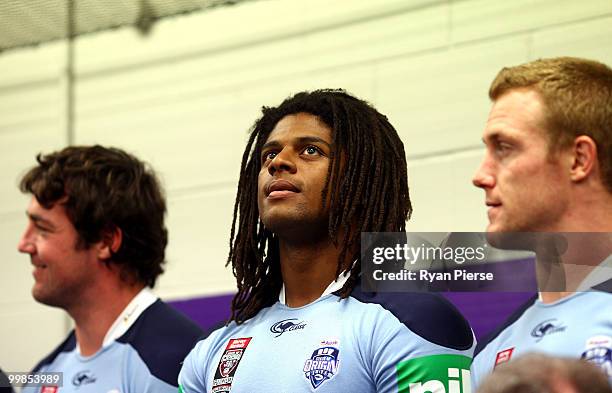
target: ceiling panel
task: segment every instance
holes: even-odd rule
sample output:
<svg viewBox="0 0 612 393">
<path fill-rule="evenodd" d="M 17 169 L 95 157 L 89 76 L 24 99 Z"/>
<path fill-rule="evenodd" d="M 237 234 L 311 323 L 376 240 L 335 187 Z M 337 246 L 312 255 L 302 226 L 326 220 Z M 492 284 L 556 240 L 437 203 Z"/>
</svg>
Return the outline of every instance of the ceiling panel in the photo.
<svg viewBox="0 0 612 393">
<path fill-rule="evenodd" d="M 172 16 L 204 10 L 216 7 L 233 5 L 241 2 L 254 0 L 2 0 L 0 4 L 0 51 L 43 43 L 68 37 L 69 4 L 72 4 L 75 36 L 131 25 L 140 29 L 145 35 L 156 20 Z"/>
</svg>

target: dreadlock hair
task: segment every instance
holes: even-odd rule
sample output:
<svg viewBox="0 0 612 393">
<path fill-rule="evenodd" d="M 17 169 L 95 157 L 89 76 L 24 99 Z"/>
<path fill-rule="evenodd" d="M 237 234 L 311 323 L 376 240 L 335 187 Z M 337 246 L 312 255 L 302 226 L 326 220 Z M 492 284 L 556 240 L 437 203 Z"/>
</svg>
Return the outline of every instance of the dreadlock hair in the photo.
<svg viewBox="0 0 612 393">
<path fill-rule="evenodd" d="M 322 89 L 311 92 L 301 92 L 284 100 L 279 107 L 263 107 L 261 116 L 251 128 L 248 142 L 243 154 L 230 237 L 230 249 L 227 264 L 232 264 L 232 269 L 237 281 L 238 291 L 232 302 L 232 313 L 230 319 L 240 324 L 257 314 L 262 308 L 272 305 L 277 299 L 282 283 L 277 237 L 264 227 L 258 213 L 258 176 L 261 169 L 261 150 L 269 135 L 279 121 L 286 116 L 299 113 L 308 113 L 316 116 L 332 130 L 332 154 L 322 198 L 324 206 L 329 193 L 329 210 L 328 231 L 330 239 L 341 248 L 336 274 L 340 275 L 347 257 L 357 261 L 350 269 L 349 279 L 339 293 L 342 298 L 346 298 L 357 283 L 360 267 L 358 246 L 361 232 L 405 232 L 405 224 L 412 211 L 408 188 L 406 160 L 402 141 L 388 119 L 369 104 L 339 89 Z"/>
</svg>

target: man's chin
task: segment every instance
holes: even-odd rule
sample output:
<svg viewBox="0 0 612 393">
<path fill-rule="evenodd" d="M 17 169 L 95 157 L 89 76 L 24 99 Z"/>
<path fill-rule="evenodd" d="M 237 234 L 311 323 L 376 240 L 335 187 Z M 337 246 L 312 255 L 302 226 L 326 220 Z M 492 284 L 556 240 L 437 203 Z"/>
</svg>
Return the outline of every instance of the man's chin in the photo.
<svg viewBox="0 0 612 393">
<path fill-rule="evenodd" d="M 488 225 L 487 226 L 487 232 L 491 233 L 500 232 L 504 232 L 499 229 L 499 225 L 495 224 L 490 224 Z"/>
<path fill-rule="evenodd" d="M 489 223 L 487 226 L 486 231 L 487 233 L 491 233 L 500 232 L 499 225 L 496 223 Z"/>
<path fill-rule="evenodd" d="M 487 225 L 486 231 L 489 232 L 517 233 L 532 232 L 536 232 L 536 226 L 532 223 L 525 223 L 516 221 L 514 222 L 503 222 L 498 220 Z"/>
<path fill-rule="evenodd" d="M 34 299 L 36 301 L 47 306 L 63 308 L 63 303 L 59 301 L 53 296 L 49 294 L 44 292 L 41 288 L 37 288 L 36 283 L 31 292 Z"/>
<path fill-rule="evenodd" d="M 486 231 L 490 233 L 503 232 L 515 232 L 519 231 L 517 230 L 507 223 L 501 222 L 497 220 L 493 222 L 489 222 L 488 227 L 487 225 Z"/>
<path fill-rule="evenodd" d="M 297 219 L 290 217 L 280 217 L 264 221 L 264 226 L 269 230 L 275 234 L 281 237 L 292 233 L 299 232 L 305 229 L 305 224 L 303 220 Z"/>
<path fill-rule="evenodd" d="M 265 227 L 280 238 L 308 241 L 312 240 L 313 236 L 319 238 L 321 233 L 327 235 L 327 219 L 300 216 L 284 215 L 266 217 L 263 221 Z"/>
</svg>

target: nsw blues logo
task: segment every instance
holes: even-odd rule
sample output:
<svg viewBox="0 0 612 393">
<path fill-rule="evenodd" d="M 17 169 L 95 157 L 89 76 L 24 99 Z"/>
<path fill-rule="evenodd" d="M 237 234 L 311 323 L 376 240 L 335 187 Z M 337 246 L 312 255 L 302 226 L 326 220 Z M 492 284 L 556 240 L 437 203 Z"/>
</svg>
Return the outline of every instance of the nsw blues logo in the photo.
<svg viewBox="0 0 612 393">
<path fill-rule="evenodd" d="M 310 382 L 313 388 L 316 389 L 323 383 L 334 377 L 338 372 L 340 363 L 339 358 L 339 349 L 336 347 L 339 342 L 335 341 L 322 341 L 321 344 L 326 345 L 316 349 L 312 354 L 310 358 L 306 360 L 303 370 L 305 376 Z"/>
<path fill-rule="evenodd" d="M 559 332 L 562 332 L 566 330 L 566 327 L 562 325 L 563 324 L 555 319 L 549 319 L 540 323 L 533 328 L 531 332 L 532 337 L 536 338 L 536 342 L 541 341 L 545 336 Z"/>
<path fill-rule="evenodd" d="M 288 331 L 301 330 L 306 326 L 306 323 L 302 321 L 298 321 L 295 317 L 290 319 L 287 319 L 277 322 L 270 327 L 270 332 L 277 334 L 275 337 L 280 337 L 284 333 Z"/>
<path fill-rule="evenodd" d="M 96 379 L 94 375 L 88 370 L 78 372 L 72 379 L 72 384 L 77 387 L 87 384 L 94 383 L 96 382 Z"/>
</svg>

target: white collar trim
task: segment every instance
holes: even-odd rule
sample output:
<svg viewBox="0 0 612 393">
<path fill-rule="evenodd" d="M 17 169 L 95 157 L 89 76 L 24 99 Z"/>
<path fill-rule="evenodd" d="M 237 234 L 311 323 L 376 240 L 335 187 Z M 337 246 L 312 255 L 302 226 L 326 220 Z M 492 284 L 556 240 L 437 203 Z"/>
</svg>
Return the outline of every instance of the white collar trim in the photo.
<svg viewBox="0 0 612 393">
<path fill-rule="evenodd" d="M 579 292 L 583 291 L 587 291 L 597 285 L 607 281 L 612 277 L 612 255 L 610 255 L 590 272 L 585 278 L 579 286 L 576 291 Z"/>
<path fill-rule="evenodd" d="M 112 344 L 115 340 L 123 335 L 134 323 L 143 312 L 158 299 L 149 289 L 145 287 L 134 297 L 119 315 L 107 332 L 103 341 L 102 348 L 105 348 Z M 77 341 L 77 350 L 79 354 L 81 353 L 80 348 Z"/>
<path fill-rule="evenodd" d="M 103 348 L 109 345 L 124 334 L 133 324 L 144 311 L 158 299 L 149 289 L 145 287 L 136 295 L 119 315 L 108 331 L 103 341 Z"/>
<path fill-rule="evenodd" d="M 577 288 L 574 292 L 581 292 L 590 291 L 594 287 L 612 278 L 612 255 L 609 256 L 592 270 L 585 278 Z M 542 296 L 541 292 L 538 292 L 538 300 L 542 303 Z"/>
<path fill-rule="evenodd" d="M 339 277 L 335 280 L 330 283 L 319 298 L 319 299 L 332 293 L 342 289 L 349 277 L 349 271 L 344 271 L 346 272 L 341 273 Z M 282 305 L 286 305 L 285 291 L 285 287 L 284 282 L 279 294 L 279 301 Z"/>
</svg>

